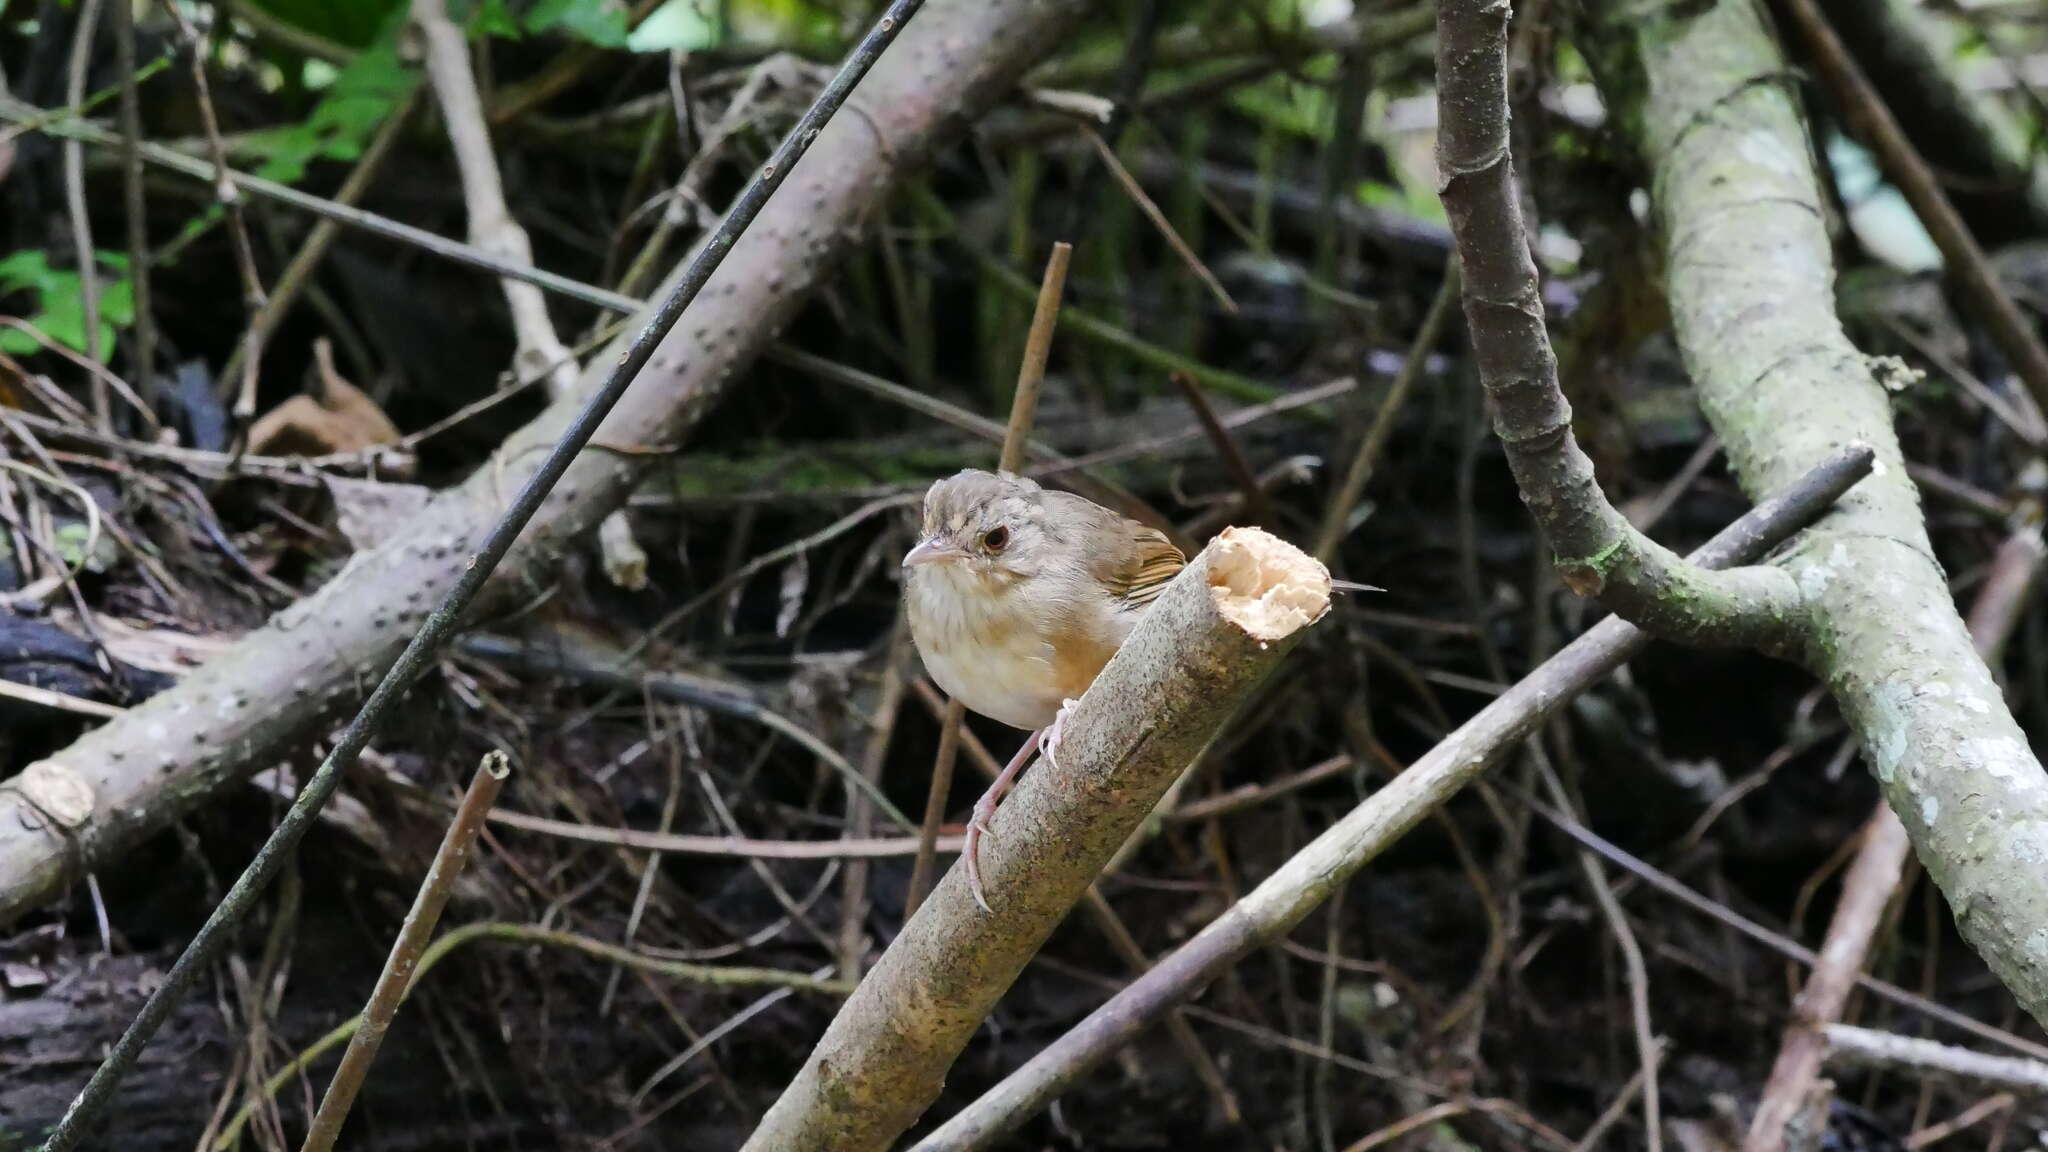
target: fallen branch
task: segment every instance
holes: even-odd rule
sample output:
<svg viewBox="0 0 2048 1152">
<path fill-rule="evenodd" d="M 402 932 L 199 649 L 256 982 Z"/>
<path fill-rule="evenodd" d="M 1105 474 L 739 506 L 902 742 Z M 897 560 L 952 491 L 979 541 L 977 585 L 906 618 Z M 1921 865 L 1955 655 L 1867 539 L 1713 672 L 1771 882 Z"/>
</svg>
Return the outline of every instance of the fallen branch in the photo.
<svg viewBox="0 0 2048 1152">
<path fill-rule="evenodd" d="M 1041 761 L 997 811 L 982 851 L 981 872 L 994 912 L 979 909 L 961 866 L 949 871 L 843 1008 L 793 1081 L 744 1146 L 749 1150 L 859 1152 L 886 1148 L 937 1098 L 949 1067 L 1019 973 L 1173 781 L 1215 737 L 1224 720 L 1328 607 L 1328 573 L 1308 556 L 1258 529 L 1227 529 L 1175 578 L 1069 715 L 1056 764 Z"/>
<path fill-rule="evenodd" d="M 796 306 L 792 285 L 743 259 L 734 267 L 720 269 L 746 232 L 754 258 L 767 267 L 793 247 L 805 250 L 790 279 L 808 288 L 822 272 L 823 257 L 842 251 L 859 230 L 859 215 L 834 218 L 834 211 L 861 210 L 904 164 L 904 157 L 876 144 L 882 120 L 895 123 L 909 146 L 923 145 L 958 113 L 950 99 L 934 104 L 933 66 L 964 88 L 947 91 L 964 99 L 1011 80 L 1039 42 L 1018 32 L 1018 23 L 1035 24 L 1041 33 L 1055 32 L 1073 10 L 1059 2 L 1013 12 L 996 5 L 956 5 L 937 25 L 918 23 L 925 44 L 911 43 L 893 92 L 869 90 L 866 97 L 901 96 L 893 105 L 863 116 L 834 120 L 832 114 L 895 36 L 921 0 L 895 0 L 736 200 L 727 216 L 661 293 L 662 303 L 615 356 L 602 357 L 602 379 L 579 408 L 556 404 L 539 422 L 544 439 L 521 447 L 530 450 L 550 445 L 536 464 L 510 448 L 464 487 L 464 494 L 495 496 L 505 471 L 517 470 L 522 487 L 474 544 L 447 556 L 448 542 L 413 531 L 379 551 L 384 570 L 353 582 L 359 594 L 372 592 L 370 634 L 390 633 L 394 603 L 407 604 L 416 619 L 426 590 L 439 604 L 389 666 L 397 643 L 368 644 L 358 657 L 388 670 L 277 828 L 183 953 L 45 1144 L 48 1152 L 74 1148 L 162 1020 L 215 955 L 339 782 L 343 770 L 357 758 L 378 722 L 429 662 L 522 533 L 529 549 L 560 542 L 559 532 L 580 530 L 620 500 L 639 474 L 636 453 L 600 453 L 576 459 L 608 417 L 614 437 L 621 426 L 662 425 L 660 416 L 620 402 L 645 367 L 658 379 L 673 371 L 679 354 L 692 369 L 715 362 L 722 375 L 704 383 L 708 392 L 734 369 L 731 359 L 697 355 L 729 342 L 741 358 L 757 350 Z M 260 699 L 268 702 L 281 684 L 303 698 L 307 677 L 279 679 L 272 678 L 208 700 L 189 718 L 163 708 L 164 701 L 220 684 L 204 672 L 90 737 L 101 739 L 125 723 L 178 724 L 203 748 L 225 721 Z M 137 800 L 130 810 L 97 808 L 85 825 L 67 828 L 72 842 L 120 844 L 151 827 L 152 812 Z M 196 797 L 147 772 L 139 782 L 130 767 L 119 778 L 146 797 L 181 796 L 182 800 L 159 804 L 154 820 L 158 825 Z M 741 301 L 748 309 L 718 335 L 694 323 L 678 323 L 706 288 L 705 298 L 728 308 Z M 8 830 L 23 829 L 50 853 L 50 827 L 16 790 L 0 797 L 16 815 Z M 427 564 L 429 586 L 389 587 L 408 558 L 418 551 L 443 562 Z M 467 509 L 443 496 L 417 517 L 437 534 L 451 527 L 446 518 Z M 222 778 L 220 762 L 247 768 L 245 746 L 200 762 L 201 783 Z M 108 797 L 86 784 L 79 765 L 52 760 L 57 769 L 101 805 Z M 775 212 L 766 211 L 777 188 L 801 169 L 810 186 L 806 193 L 774 199 Z M 360 632 L 365 620 L 347 616 L 323 618 L 331 638 Z M 119 764 L 128 745 L 169 752 L 157 733 L 145 733 L 142 743 L 113 744 L 111 762 Z M 311 632 L 272 643 L 301 655 L 314 648 Z M 311 623 L 310 611 L 257 634 L 272 637 Z M 348 697 L 348 676 L 334 676 L 327 704 Z M 700 412 L 709 396 L 697 393 L 672 417 Z M 575 465 L 580 465 L 596 491 L 576 487 Z M 962 54 L 968 42 L 988 47 L 984 56 Z M 54 881 L 49 867 L 30 873 Z M 837 247 L 816 231 L 828 227 Z M 826 193 L 836 188 L 844 193 L 836 203 Z M 971 35 L 978 27 L 990 30 L 977 41 Z M 247 640 L 236 651 L 250 655 Z M 541 516 L 545 502 L 555 514 Z"/>
<path fill-rule="evenodd" d="M 916 1146 L 916 1152 L 958 1152 L 986 1147 L 1042 1108 L 1145 1028 L 1249 954 L 1280 939 L 1358 870 L 1477 777 L 1504 751 L 1517 747 L 1563 706 L 1649 644 L 1647 634 L 1612 616 L 1585 633 L 1489 705 L 1307 846 L 1209 926 Z M 1706 568 L 1751 561 L 1815 518 L 1867 473 L 1872 458 L 1867 448 L 1843 449 L 1784 495 L 1760 504 L 1689 559 Z"/>
</svg>

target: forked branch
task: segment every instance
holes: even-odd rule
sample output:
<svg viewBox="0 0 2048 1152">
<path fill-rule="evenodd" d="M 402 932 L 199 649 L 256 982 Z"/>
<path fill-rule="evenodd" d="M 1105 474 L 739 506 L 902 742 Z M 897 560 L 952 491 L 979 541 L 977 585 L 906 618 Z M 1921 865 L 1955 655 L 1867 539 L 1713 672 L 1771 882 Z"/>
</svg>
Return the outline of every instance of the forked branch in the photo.
<svg viewBox="0 0 2048 1152">
<path fill-rule="evenodd" d="M 1787 573 L 1758 566 L 1714 573 L 1688 563 L 1634 528 L 1601 492 L 1591 463 L 1572 435 L 1570 406 L 1561 390 L 1510 158 L 1506 75 L 1508 0 L 1446 0 L 1438 5 L 1439 186 L 1463 269 L 1463 297 L 1470 338 L 1498 434 L 1525 502 L 1546 536 L 1566 585 L 1658 636 L 1690 644 L 1733 645 L 1780 652 L 1787 642 L 1799 591 Z"/>
</svg>

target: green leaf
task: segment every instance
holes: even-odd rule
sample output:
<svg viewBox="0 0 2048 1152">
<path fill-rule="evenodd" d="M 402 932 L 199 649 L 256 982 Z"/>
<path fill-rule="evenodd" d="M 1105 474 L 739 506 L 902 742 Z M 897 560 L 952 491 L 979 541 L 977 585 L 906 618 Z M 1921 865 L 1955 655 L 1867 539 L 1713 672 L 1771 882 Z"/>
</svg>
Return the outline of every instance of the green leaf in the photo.
<svg viewBox="0 0 2048 1152">
<path fill-rule="evenodd" d="M 527 31 L 535 34 L 558 30 L 568 33 L 600 47 L 619 48 L 628 46 L 628 13 L 620 0 L 540 0 L 528 14 L 524 23 Z"/>
<path fill-rule="evenodd" d="M 388 34 L 356 57 L 336 75 L 312 113 L 299 124 L 258 134 L 252 144 L 267 157 L 257 173 L 266 178 L 291 184 L 301 178 L 308 165 L 319 160 L 349 161 L 358 158 L 369 138 L 417 83 L 417 74 L 400 61 L 395 44 L 398 20 L 394 20 Z"/>
<path fill-rule="evenodd" d="M 353 48 L 366 48 L 377 41 L 393 14 L 401 12 L 406 8 L 405 0 L 247 0 L 251 5 L 292 26 Z"/>
<path fill-rule="evenodd" d="M 627 38 L 627 47 L 636 52 L 694 51 L 714 46 L 721 40 L 719 17 L 713 0 L 669 0 L 645 19 Z"/>
<path fill-rule="evenodd" d="M 0 295 L 26 293 L 35 301 L 25 319 L 49 338 L 81 352 L 86 348 L 81 278 L 75 270 L 51 268 L 44 251 L 24 250 L 0 259 Z M 103 283 L 100 293 L 99 349 L 112 349 L 118 330 L 133 323 L 134 311 L 132 282 L 121 279 Z M 30 355 L 42 350 L 35 338 L 16 329 L 0 329 L 0 349 L 12 355 Z M 126 258 L 119 253 L 100 252 L 99 263 L 126 270 Z"/>
<path fill-rule="evenodd" d="M 504 0 L 481 0 L 472 18 L 472 30 L 480 34 L 513 40 L 522 39 L 524 31 L 518 19 L 509 11 Z"/>
</svg>

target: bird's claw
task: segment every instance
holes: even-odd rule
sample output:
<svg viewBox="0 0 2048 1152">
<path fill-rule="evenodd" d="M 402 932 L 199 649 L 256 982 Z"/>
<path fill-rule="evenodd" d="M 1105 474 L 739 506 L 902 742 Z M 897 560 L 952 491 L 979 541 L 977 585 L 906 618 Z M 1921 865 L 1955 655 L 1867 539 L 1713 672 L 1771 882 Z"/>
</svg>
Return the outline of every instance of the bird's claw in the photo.
<svg viewBox="0 0 2048 1152">
<path fill-rule="evenodd" d="M 983 911 L 993 914 L 993 910 L 987 901 L 979 867 L 978 850 L 981 837 L 987 830 L 985 824 L 978 817 L 968 824 L 963 847 L 967 877 L 972 898 Z"/>
<path fill-rule="evenodd" d="M 1063 726 L 1071 710 L 1079 701 L 1072 698 L 1065 698 L 1053 720 L 1045 731 L 1041 745 L 1042 753 L 1047 763 L 1057 768 L 1057 747 L 1061 739 Z"/>
</svg>

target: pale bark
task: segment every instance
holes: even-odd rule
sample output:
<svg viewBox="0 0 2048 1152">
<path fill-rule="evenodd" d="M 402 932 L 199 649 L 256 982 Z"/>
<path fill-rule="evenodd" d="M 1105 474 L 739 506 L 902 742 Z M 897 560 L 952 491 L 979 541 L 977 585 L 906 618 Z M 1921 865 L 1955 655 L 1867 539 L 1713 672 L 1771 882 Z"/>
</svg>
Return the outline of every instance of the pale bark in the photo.
<svg viewBox="0 0 2048 1152">
<path fill-rule="evenodd" d="M 1879 468 L 1780 561 L 1799 583 L 1808 636 L 1797 656 L 1829 686 L 1865 747 L 1875 775 L 1929 874 L 1950 902 L 1961 932 L 2037 1021 L 2048 1017 L 2048 781 L 1953 606 L 1894 434 L 1888 398 L 1834 313 L 1834 267 L 1811 149 L 1782 53 L 1752 0 L 1586 9 L 1595 24 L 1581 41 L 1623 131 L 1633 138 L 1652 170 L 1652 200 L 1662 224 L 1675 331 L 1702 403 L 1746 491 L 1775 490 L 1842 442 L 1861 441 L 1876 449 Z"/>
<path fill-rule="evenodd" d="M 0 924 L 53 896 L 82 871 L 104 866 L 138 840 L 275 760 L 365 693 L 462 569 L 475 542 L 574 414 L 575 403 L 557 403 L 517 433 L 463 485 L 439 494 L 389 542 L 357 557 L 321 590 L 289 608 L 184 681 L 43 761 L 46 797 L 0 783 Z M 860 239 L 892 185 L 1007 91 L 1089 6 L 1081 0 L 931 0 L 857 91 L 846 114 L 834 119 L 676 326 L 598 434 L 596 445 L 573 465 L 498 571 L 492 586 L 501 593 L 531 590 L 564 548 L 623 500 L 645 473 L 645 455 L 602 449 L 680 441 Z M 622 343 L 594 358 L 581 383 L 587 389 L 618 356 Z"/>
<path fill-rule="evenodd" d="M 1176 777 L 1197 757 L 1240 703 L 1328 607 L 1328 571 L 1300 551 L 1257 529 L 1232 528 L 1215 539 L 1162 594 L 1066 720 L 1056 764 L 1041 760 L 1000 808 L 982 845 L 981 871 L 993 913 L 977 907 L 961 865 L 949 870 L 843 1008 L 798 1074 L 744 1147 L 755 1152 L 854 1151 L 886 1149 L 937 1097 L 951 1065 L 1018 974 Z"/>
</svg>

